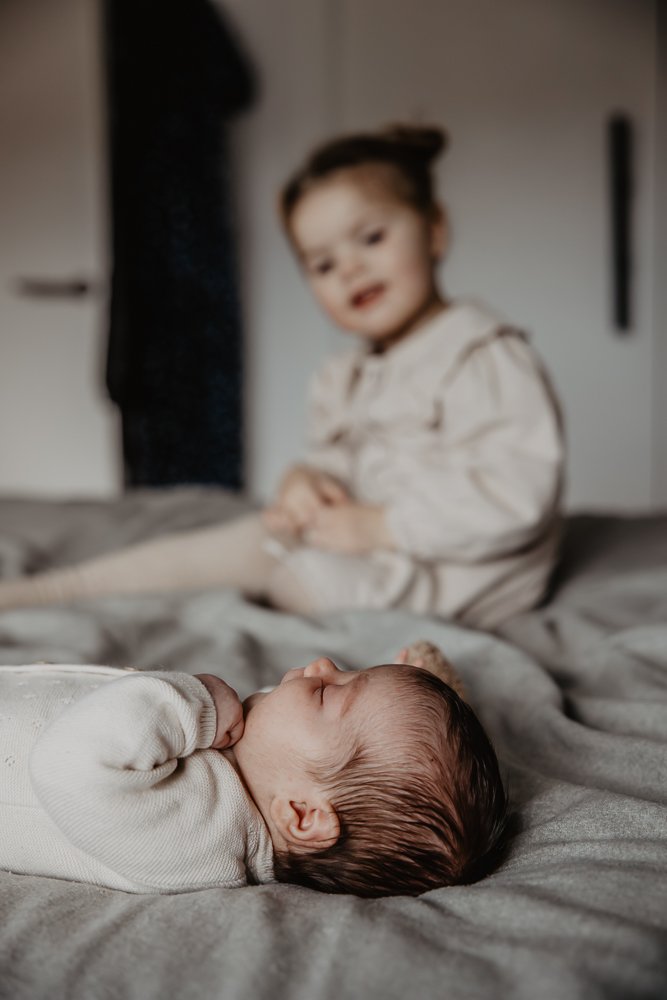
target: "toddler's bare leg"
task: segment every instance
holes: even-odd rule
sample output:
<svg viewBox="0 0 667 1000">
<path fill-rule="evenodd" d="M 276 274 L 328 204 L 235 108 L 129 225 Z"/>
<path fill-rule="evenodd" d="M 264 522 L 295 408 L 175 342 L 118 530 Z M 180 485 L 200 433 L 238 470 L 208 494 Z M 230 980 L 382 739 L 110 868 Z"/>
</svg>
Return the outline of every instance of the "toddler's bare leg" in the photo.
<svg viewBox="0 0 667 1000">
<path fill-rule="evenodd" d="M 186 533 L 169 535 L 97 558 L 81 564 L 13 581 L 0 582 L 0 609 L 20 606 L 55 605 L 76 599 L 100 595 L 158 592 L 225 586 L 234 586 L 253 596 L 267 593 L 270 578 L 279 567 L 278 561 L 263 549 L 267 531 L 258 515 L 251 515 L 225 524 Z"/>
<path fill-rule="evenodd" d="M 290 568 L 279 563 L 269 577 L 266 595 L 273 606 L 281 610 L 301 614 L 314 614 L 318 609 L 315 601 L 304 585 Z"/>
</svg>

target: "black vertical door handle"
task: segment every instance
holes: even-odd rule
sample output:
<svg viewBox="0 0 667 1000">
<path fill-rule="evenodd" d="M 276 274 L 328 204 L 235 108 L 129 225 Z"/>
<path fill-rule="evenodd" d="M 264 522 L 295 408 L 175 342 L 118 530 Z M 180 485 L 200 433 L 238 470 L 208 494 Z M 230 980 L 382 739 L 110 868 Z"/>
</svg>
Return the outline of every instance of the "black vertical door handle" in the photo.
<svg viewBox="0 0 667 1000">
<path fill-rule="evenodd" d="M 633 123 L 627 114 L 615 113 L 609 117 L 607 133 L 610 207 L 611 220 L 612 310 L 614 326 L 620 332 L 628 332 L 632 325 L 632 220 L 633 182 Z"/>
</svg>

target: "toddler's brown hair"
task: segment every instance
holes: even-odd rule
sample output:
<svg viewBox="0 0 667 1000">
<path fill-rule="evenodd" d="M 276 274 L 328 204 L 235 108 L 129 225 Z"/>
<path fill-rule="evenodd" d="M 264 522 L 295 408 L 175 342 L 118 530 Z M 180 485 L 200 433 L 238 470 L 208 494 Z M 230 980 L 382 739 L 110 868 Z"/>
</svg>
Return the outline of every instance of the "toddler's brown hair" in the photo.
<svg viewBox="0 0 667 1000">
<path fill-rule="evenodd" d="M 432 166 L 434 161 L 447 147 L 448 141 L 446 133 L 441 128 L 404 125 L 394 125 L 376 132 L 360 133 L 337 138 L 315 149 L 287 183 L 280 194 L 279 208 L 283 223 L 288 232 L 293 211 L 300 200 L 317 183 L 340 170 L 376 164 L 391 168 L 393 182 L 399 196 L 424 215 L 432 215 L 437 209 L 433 189 Z"/>
<path fill-rule="evenodd" d="M 507 802 L 495 750 L 470 706 L 446 683 L 423 668 L 406 667 L 404 677 L 409 740 L 400 762 L 383 763 L 362 743 L 347 764 L 335 774 L 320 773 L 312 775 L 325 786 L 342 828 L 338 842 L 324 850 L 312 852 L 278 852 L 273 863 L 277 880 L 332 893 L 352 893 L 360 896 L 417 895 L 438 887 L 473 883 L 492 872 L 504 855 L 507 819 Z"/>
</svg>

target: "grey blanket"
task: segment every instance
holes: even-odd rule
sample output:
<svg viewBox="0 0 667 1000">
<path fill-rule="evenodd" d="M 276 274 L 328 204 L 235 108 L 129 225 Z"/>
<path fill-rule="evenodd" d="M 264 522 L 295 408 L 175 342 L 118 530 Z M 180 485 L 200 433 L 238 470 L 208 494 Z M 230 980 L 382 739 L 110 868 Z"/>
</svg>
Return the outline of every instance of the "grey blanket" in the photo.
<svg viewBox="0 0 667 1000">
<path fill-rule="evenodd" d="M 218 673 L 244 695 L 323 653 L 342 666 L 361 667 L 388 660 L 399 647 L 421 637 L 435 641 L 447 652 L 465 679 L 472 701 L 498 747 L 514 804 L 514 835 L 508 859 L 497 873 L 478 885 L 437 890 L 417 899 L 366 900 L 328 896 L 284 885 L 208 891 L 179 896 L 140 897 L 68 882 L 0 873 L 0 996 L 10 998 L 133 998 L 137 1000 L 371 998 L 664 998 L 667 990 L 667 519 L 623 520 L 578 518 L 569 523 L 563 562 L 549 604 L 506 625 L 502 639 L 402 613 L 345 613 L 302 619 L 250 604 L 231 591 L 96 600 L 54 610 L 27 609 L 0 614 L 0 662 L 69 661 Z M 160 495 L 138 494 L 113 504 L 0 503 L 0 573 L 7 576 L 69 562 L 151 535 L 212 522 L 243 510 L 243 505 L 219 492 L 177 491 Z"/>
</svg>

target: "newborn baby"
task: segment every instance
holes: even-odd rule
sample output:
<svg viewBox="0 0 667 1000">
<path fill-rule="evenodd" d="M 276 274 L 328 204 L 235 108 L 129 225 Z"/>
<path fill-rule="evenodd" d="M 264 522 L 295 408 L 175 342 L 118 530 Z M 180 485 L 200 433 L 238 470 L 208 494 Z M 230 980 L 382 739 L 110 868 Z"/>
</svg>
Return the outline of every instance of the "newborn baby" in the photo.
<svg viewBox="0 0 667 1000">
<path fill-rule="evenodd" d="M 214 675 L 127 672 L 108 667 L 47 666 L 0 668 L 0 791 L 4 805 L 0 842 L 0 867 L 19 873 L 66 878 L 134 892 L 174 892 L 282 881 L 326 891 L 372 896 L 419 893 L 439 886 L 473 882 L 490 871 L 499 857 L 505 817 L 505 798 L 495 753 L 470 707 L 429 666 L 456 686 L 461 681 L 432 646 L 401 651 L 395 663 L 356 672 L 341 672 L 326 656 L 288 672 L 275 690 L 250 696 L 242 706 L 234 690 Z"/>
</svg>

